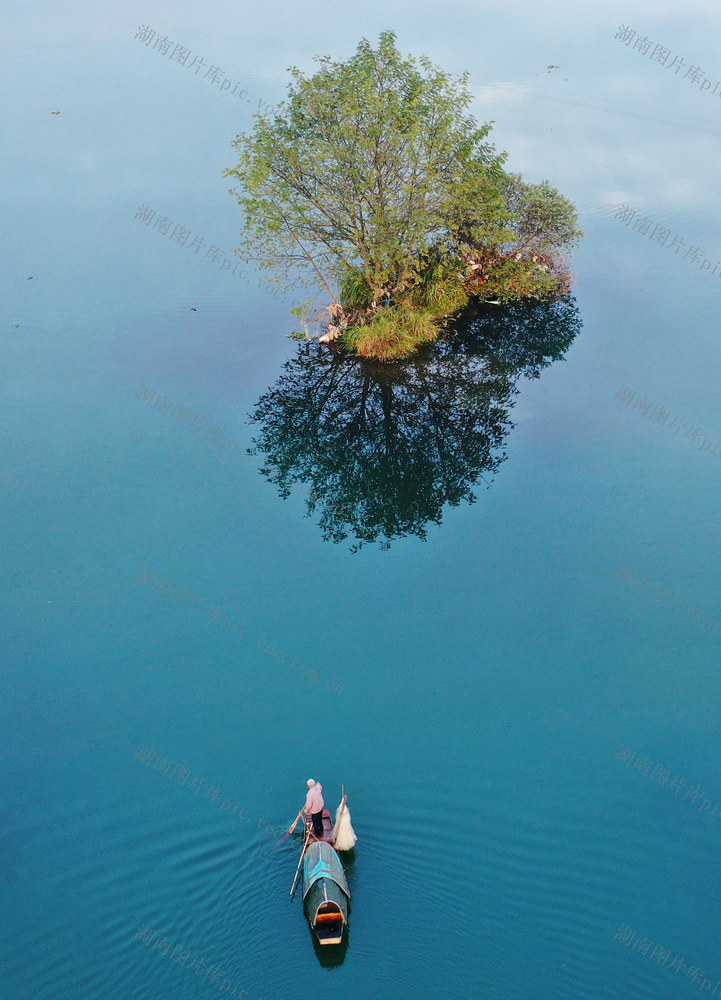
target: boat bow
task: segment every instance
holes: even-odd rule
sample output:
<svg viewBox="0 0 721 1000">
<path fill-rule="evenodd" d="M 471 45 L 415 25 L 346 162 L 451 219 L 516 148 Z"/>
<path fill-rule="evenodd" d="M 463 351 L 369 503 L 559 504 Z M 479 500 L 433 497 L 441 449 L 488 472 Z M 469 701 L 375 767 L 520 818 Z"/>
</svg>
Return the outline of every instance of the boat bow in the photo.
<svg viewBox="0 0 721 1000">
<path fill-rule="evenodd" d="M 350 892 L 343 867 L 337 853 L 331 845 L 325 842 L 316 842 L 308 847 L 304 861 L 303 898 L 305 899 L 312 885 L 322 878 L 331 879 L 350 899 Z"/>
</svg>

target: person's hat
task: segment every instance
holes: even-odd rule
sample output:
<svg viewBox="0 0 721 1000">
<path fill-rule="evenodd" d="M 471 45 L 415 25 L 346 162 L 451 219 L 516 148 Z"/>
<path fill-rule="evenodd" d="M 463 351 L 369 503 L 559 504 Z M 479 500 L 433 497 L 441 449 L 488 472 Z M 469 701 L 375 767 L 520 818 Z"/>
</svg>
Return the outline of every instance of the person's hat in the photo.
<svg viewBox="0 0 721 1000">
<path fill-rule="evenodd" d="M 313 780 L 315 779 L 308 779 L 307 781 L 307 785 L 310 789 L 311 788 L 315 785 L 316 782 Z"/>
</svg>

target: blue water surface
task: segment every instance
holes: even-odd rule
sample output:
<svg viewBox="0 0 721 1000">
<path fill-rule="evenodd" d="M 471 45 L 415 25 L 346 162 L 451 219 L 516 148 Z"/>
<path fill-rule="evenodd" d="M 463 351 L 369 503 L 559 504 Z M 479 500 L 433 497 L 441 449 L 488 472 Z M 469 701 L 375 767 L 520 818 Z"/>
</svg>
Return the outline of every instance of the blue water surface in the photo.
<svg viewBox="0 0 721 1000">
<path fill-rule="evenodd" d="M 721 426 L 718 338 L 721 244 L 716 178 L 721 122 L 718 8 L 707 4 L 582 9 L 563 4 L 330 5 L 268 8 L 219 2 L 60 8 L 40 2 L 10 12 L 6 29 L 2 269 L 3 514 L 2 659 L 2 995 L 14 1000 L 114 996 L 152 1000 L 228 995 L 274 1000 L 326 989 L 336 998 L 672 998 L 713 991 L 720 979 L 718 851 L 721 808 L 718 551 Z M 447 506 L 424 540 L 412 534 L 384 546 L 325 540 L 300 484 L 284 499 L 249 452 L 261 431 L 249 416 L 299 349 L 290 339 L 294 293 L 268 294 L 255 270 L 231 274 L 241 216 L 220 173 L 234 162 L 231 142 L 260 103 L 281 100 L 290 63 L 311 71 L 316 53 L 342 58 L 386 28 L 397 30 L 399 48 L 469 74 L 477 117 L 495 121 L 493 139 L 530 181 L 548 178 L 578 204 L 585 239 L 574 257 L 576 303 L 584 326 L 567 351 L 536 378 L 520 377 L 501 467 L 478 484 L 476 502 Z M 349 942 L 341 965 L 319 961 L 299 899 L 288 901 L 300 843 L 281 837 L 300 807 L 308 776 L 322 781 L 333 810 L 346 790 L 359 843 L 347 870 L 352 893 Z M 176 44 L 191 51 L 185 66 L 171 59 Z M 657 44 L 669 51 L 665 66 L 651 57 Z M 657 225 L 667 230 L 666 246 L 650 237 Z"/>
</svg>

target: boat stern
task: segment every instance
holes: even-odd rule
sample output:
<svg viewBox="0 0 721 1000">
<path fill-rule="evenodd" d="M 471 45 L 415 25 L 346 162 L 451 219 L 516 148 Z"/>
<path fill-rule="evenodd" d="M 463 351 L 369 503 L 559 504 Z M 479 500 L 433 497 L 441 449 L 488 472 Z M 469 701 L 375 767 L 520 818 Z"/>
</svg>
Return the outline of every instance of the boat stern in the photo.
<svg viewBox="0 0 721 1000">
<path fill-rule="evenodd" d="M 332 901 L 328 900 L 321 903 L 317 909 L 313 923 L 313 927 L 320 945 L 337 945 L 342 943 L 345 926 L 345 917 L 340 905 Z"/>
</svg>

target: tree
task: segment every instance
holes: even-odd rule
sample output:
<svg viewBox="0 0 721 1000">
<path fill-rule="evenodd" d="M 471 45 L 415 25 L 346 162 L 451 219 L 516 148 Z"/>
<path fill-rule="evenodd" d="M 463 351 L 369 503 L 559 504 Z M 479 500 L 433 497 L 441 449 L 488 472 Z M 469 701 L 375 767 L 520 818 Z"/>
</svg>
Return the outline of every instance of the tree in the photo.
<svg viewBox="0 0 721 1000">
<path fill-rule="evenodd" d="M 579 241 L 583 234 L 578 227 L 575 206 L 546 180 L 534 185 L 524 182 L 520 175 L 514 174 L 508 176 L 503 185 L 502 192 L 511 215 L 508 227 L 514 235 L 508 249 L 509 253 L 546 255 L 552 253 L 568 253 Z"/>
<path fill-rule="evenodd" d="M 319 70 L 309 77 L 293 66 L 286 102 L 258 116 L 252 134 L 239 134 L 234 143 L 239 163 L 224 173 L 241 183 L 233 192 L 245 215 L 238 255 L 274 271 L 285 284 L 302 283 L 324 288 L 333 303 L 330 315 L 338 330 L 356 328 L 346 339 L 359 353 L 381 358 L 401 355 L 423 340 L 436 339 L 438 320 L 456 312 L 469 300 L 467 262 L 479 248 L 504 248 L 525 237 L 533 199 L 521 182 L 508 177 L 502 167 L 505 158 L 487 140 L 492 123 L 480 125 L 466 112 L 471 102 L 467 73 L 454 78 L 425 58 L 401 57 L 392 32 L 383 32 L 376 50 L 365 39 L 346 63 L 319 56 Z M 375 339 L 368 345 L 366 328 L 375 324 Z"/>
<path fill-rule="evenodd" d="M 347 63 L 318 58 L 321 69 L 310 79 L 293 67 L 288 99 L 277 111 L 258 116 L 254 136 L 239 135 L 234 144 L 239 154 L 239 165 L 225 174 L 240 179 L 246 192 L 237 195 L 245 216 L 245 233 L 241 246 L 251 259 L 285 272 L 304 269 L 312 281 L 321 280 L 328 290 L 350 266 L 360 265 L 373 296 L 403 291 L 417 275 L 417 255 L 444 233 L 448 216 L 462 203 L 487 204 L 501 159 L 485 141 L 491 124 L 478 128 L 464 113 L 471 100 L 465 75 L 455 79 L 421 58 L 422 73 L 413 58 L 403 59 L 395 46 L 393 32 L 383 32 L 377 52 L 365 39 Z M 483 224 L 482 215 L 473 222 Z"/>
</svg>

